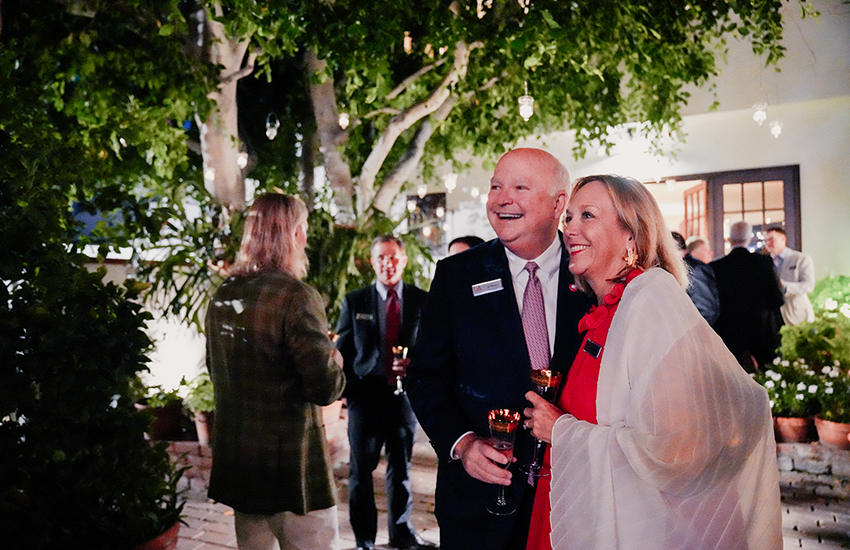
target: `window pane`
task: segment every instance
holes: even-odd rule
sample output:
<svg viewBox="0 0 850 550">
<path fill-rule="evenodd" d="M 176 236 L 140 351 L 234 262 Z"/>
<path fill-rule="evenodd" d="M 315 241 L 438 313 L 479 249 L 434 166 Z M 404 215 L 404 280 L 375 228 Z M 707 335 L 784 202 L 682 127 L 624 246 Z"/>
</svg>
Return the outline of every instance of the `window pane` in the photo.
<svg viewBox="0 0 850 550">
<path fill-rule="evenodd" d="M 765 201 L 765 209 L 774 210 L 784 209 L 783 186 L 783 181 L 779 180 L 780 181 L 769 181 L 764 183 Z"/>
<path fill-rule="evenodd" d="M 762 182 L 752 182 L 743 184 L 744 202 L 744 211 L 761 211 L 763 208 L 762 193 Z"/>
<path fill-rule="evenodd" d="M 784 210 L 769 210 L 765 212 L 765 224 L 780 224 L 785 221 L 785 215 Z"/>
<path fill-rule="evenodd" d="M 760 226 L 764 224 L 763 215 L 763 211 L 757 211 L 755 212 L 748 212 L 744 213 L 744 220 L 754 226 Z"/>
<path fill-rule="evenodd" d="M 739 212 L 742 208 L 742 189 L 740 184 L 728 184 L 723 186 L 723 204 L 724 212 Z"/>
</svg>

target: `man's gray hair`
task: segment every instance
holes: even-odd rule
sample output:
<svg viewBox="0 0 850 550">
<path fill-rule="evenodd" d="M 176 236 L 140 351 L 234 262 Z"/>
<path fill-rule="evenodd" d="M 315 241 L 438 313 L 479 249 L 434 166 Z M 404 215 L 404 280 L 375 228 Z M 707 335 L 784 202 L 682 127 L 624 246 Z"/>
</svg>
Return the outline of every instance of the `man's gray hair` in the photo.
<svg viewBox="0 0 850 550">
<path fill-rule="evenodd" d="M 752 228 L 751 224 L 745 221 L 738 221 L 731 225 L 729 236 L 730 243 L 733 245 L 748 245 L 752 238 Z"/>
</svg>

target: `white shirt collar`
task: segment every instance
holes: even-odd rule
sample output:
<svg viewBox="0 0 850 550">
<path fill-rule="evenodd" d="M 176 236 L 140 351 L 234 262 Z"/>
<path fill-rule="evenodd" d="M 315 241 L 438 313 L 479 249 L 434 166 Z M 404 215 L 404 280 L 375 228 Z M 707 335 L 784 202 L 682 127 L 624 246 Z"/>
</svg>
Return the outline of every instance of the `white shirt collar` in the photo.
<svg viewBox="0 0 850 550">
<path fill-rule="evenodd" d="M 388 293 L 388 287 L 380 281 L 376 281 L 376 288 L 382 300 L 386 301 Z M 403 281 L 401 280 L 393 287 L 399 300 L 401 299 L 402 293 Z"/>
<path fill-rule="evenodd" d="M 554 240 L 546 250 L 540 255 L 532 260 L 526 260 L 516 255 L 506 248 L 505 249 L 512 278 L 516 279 L 520 273 L 524 270 L 526 264 L 530 261 L 534 261 L 538 266 L 538 279 L 551 278 L 559 269 L 561 258 L 561 250 L 562 242 L 557 233 Z"/>
</svg>

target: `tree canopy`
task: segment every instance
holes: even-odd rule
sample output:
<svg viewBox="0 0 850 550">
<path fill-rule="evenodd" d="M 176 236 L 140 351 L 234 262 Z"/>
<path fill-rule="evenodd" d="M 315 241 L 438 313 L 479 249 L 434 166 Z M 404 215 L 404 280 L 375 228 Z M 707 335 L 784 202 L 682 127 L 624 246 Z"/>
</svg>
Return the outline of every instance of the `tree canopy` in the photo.
<svg viewBox="0 0 850 550">
<path fill-rule="evenodd" d="M 4 0 L 0 6 L 0 148 L 6 201 L 18 217 L 38 212 L 46 195 L 69 211 L 70 200 L 86 210 L 121 211 L 119 227 L 101 226 L 96 233 L 104 247 L 132 246 L 137 250 L 167 246 L 159 273 L 181 274 L 158 279 L 178 300 L 170 306 L 197 319 L 198 296 L 182 291 L 214 281 L 216 264 L 232 255 L 248 178 L 258 181 L 258 191 L 276 188 L 301 193 L 316 210 L 313 281 L 335 287 L 327 291 L 332 308 L 350 280 L 363 272 L 364 237 L 392 228 L 397 221 L 385 219 L 393 200 L 415 176 L 431 177 L 435 164 L 447 161 L 460 166 L 471 154 L 491 161 L 523 137 L 566 129 L 575 130 L 579 157 L 591 146 L 604 145 L 612 128 L 629 123 L 651 137 L 677 135 L 688 84 L 707 85 L 716 73 L 728 39 L 744 37 L 769 64 L 783 55 L 781 0 L 572 0 L 432 0 L 417 2 L 378 0 Z M 50 238 L 85 244 L 68 213 L 61 231 L 25 236 L 30 245 Z M 520 116 L 517 100 L 526 92 L 534 98 L 534 114 L 527 122 Z M 325 181 L 314 183 L 314 167 L 323 166 Z M 13 281 L 21 272 L 3 275 Z"/>
</svg>

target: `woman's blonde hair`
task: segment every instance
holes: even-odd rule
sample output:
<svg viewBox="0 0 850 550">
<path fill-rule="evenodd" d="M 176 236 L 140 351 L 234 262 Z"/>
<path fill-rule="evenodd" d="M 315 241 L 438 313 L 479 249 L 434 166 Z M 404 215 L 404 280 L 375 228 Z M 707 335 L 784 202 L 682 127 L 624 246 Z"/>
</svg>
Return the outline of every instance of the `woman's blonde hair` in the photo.
<svg viewBox="0 0 850 550">
<path fill-rule="evenodd" d="M 240 249 L 230 274 L 236 276 L 246 276 L 268 272 L 284 272 L 300 279 L 306 275 L 307 267 L 307 256 L 295 243 L 294 236 L 296 228 L 307 219 L 308 212 L 305 203 L 298 197 L 283 194 L 267 193 L 256 198 L 249 210 L 246 219 Z"/>
<path fill-rule="evenodd" d="M 572 186 L 571 197 L 584 186 L 594 182 L 602 184 L 607 190 L 611 198 L 621 226 L 632 234 L 637 254 L 637 267 L 646 270 L 653 267 L 659 267 L 671 273 L 683 288 L 687 288 L 688 282 L 686 267 L 655 199 L 642 183 L 630 177 L 615 175 L 592 175 L 577 179 Z M 584 291 L 590 290 L 582 277 L 576 275 L 576 284 Z"/>
</svg>

